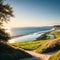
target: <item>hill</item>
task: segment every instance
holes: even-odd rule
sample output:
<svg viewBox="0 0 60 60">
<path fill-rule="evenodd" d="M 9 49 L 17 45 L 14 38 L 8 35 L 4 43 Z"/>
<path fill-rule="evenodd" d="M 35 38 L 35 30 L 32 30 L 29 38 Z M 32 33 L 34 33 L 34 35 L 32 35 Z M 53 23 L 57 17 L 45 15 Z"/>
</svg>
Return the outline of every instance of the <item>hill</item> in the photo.
<svg viewBox="0 0 60 60">
<path fill-rule="evenodd" d="M 19 49 L 15 48 L 13 48 L 13 47 L 9 45 L 4 43 L 0 43 L 0 60 L 18 60 L 23 58 L 32 57 L 31 55 Z"/>
<path fill-rule="evenodd" d="M 36 52 L 41 53 L 46 53 L 58 50 L 60 49 L 60 39 L 54 39 L 56 40 L 49 41 L 37 49 Z"/>
<path fill-rule="evenodd" d="M 55 35 L 56 38 L 59 38 L 60 36 L 60 32 L 56 32 L 54 31 L 49 34 L 51 34 Z"/>
<path fill-rule="evenodd" d="M 52 55 L 49 59 L 50 60 L 60 60 L 60 49 L 59 51 Z"/>
</svg>

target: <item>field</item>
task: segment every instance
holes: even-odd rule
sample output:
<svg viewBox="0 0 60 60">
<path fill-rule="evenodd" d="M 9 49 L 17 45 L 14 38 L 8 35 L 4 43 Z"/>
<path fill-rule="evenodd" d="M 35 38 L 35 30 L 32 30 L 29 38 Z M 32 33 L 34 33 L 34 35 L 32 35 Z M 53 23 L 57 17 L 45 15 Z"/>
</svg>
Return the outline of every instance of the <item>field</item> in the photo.
<svg viewBox="0 0 60 60">
<path fill-rule="evenodd" d="M 11 44 L 20 48 L 22 48 L 28 50 L 34 50 L 38 48 L 50 40 L 39 40 L 39 41 L 27 42 L 22 42 Z"/>
</svg>

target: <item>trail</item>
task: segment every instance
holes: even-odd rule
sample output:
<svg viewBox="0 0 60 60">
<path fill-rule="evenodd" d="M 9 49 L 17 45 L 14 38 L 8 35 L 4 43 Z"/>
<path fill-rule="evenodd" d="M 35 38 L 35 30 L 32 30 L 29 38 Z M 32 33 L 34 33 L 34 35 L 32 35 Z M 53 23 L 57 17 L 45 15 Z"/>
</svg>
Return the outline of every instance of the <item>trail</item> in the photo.
<svg viewBox="0 0 60 60">
<path fill-rule="evenodd" d="M 20 59 L 23 60 L 48 60 L 49 58 L 54 52 L 50 53 L 42 54 L 37 53 L 34 51 L 29 51 L 25 50 L 25 52 L 26 52 L 33 56 L 33 58 L 32 58 Z"/>
<path fill-rule="evenodd" d="M 42 54 L 37 53 L 34 51 L 30 51 L 26 50 L 13 46 L 9 44 L 7 44 L 16 49 L 19 49 L 26 52 L 27 53 L 28 53 L 34 57 L 29 58 L 19 59 L 20 60 L 48 60 L 51 55 L 55 53 L 55 52 L 48 53 Z"/>
</svg>

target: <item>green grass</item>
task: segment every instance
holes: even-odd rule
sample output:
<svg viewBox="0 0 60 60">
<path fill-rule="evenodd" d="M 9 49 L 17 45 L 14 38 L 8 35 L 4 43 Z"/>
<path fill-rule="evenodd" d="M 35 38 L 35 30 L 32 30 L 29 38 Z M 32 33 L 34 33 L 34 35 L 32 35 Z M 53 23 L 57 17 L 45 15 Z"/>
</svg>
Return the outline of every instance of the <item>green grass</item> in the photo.
<svg viewBox="0 0 60 60">
<path fill-rule="evenodd" d="M 22 42 L 11 44 L 20 48 L 22 48 L 28 50 L 35 50 L 36 49 L 48 41 L 50 40 L 39 40 L 39 41 L 27 42 Z"/>
<path fill-rule="evenodd" d="M 58 50 L 60 49 L 60 39 L 54 39 L 56 40 L 49 41 L 37 49 L 36 52 L 41 53 L 46 53 Z"/>
<path fill-rule="evenodd" d="M 24 58 L 33 57 L 31 55 L 19 49 L 17 49 L 7 44 L 1 43 L 0 44 L 0 60 L 18 60 Z"/>
<path fill-rule="evenodd" d="M 48 60 L 60 60 L 60 51 L 57 52 L 51 56 Z"/>
</svg>

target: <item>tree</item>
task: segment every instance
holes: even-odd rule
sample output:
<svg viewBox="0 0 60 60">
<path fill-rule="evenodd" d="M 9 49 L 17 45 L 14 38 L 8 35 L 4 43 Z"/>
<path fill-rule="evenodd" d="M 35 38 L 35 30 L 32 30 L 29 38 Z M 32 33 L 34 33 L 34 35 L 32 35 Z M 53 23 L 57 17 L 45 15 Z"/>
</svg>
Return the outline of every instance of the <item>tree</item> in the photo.
<svg viewBox="0 0 60 60">
<path fill-rule="evenodd" d="M 13 13 L 12 6 L 11 8 L 9 4 L 4 4 L 4 1 L 2 0 L 0 0 L 0 41 L 7 41 L 10 37 L 10 35 L 4 31 L 6 30 L 4 29 L 2 29 L 3 23 L 5 22 L 6 24 L 9 20 L 10 22 L 10 17 L 13 17 Z"/>
<path fill-rule="evenodd" d="M 0 29 L 0 42 L 7 42 L 8 40 L 9 38 L 10 40 L 10 33 L 9 35 L 6 31 L 5 33 L 5 29 Z"/>
<path fill-rule="evenodd" d="M 10 17 L 13 17 L 13 13 L 12 6 L 11 8 L 9 4 L 2 4 L 5 2 L 2 0 L 0 0 L 0 27 L 3 26 L 3 22 L 7 22 L 6 23 L 10 20 Z"/>
</svg>

